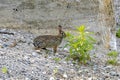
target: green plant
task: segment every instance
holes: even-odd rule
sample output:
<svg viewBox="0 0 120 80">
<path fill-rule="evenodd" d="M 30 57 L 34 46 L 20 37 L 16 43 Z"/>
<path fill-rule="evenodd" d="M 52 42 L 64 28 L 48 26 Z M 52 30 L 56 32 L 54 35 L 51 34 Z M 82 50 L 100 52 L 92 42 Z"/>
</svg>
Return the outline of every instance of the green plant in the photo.
<svg viewBox="0 0 120 80">
<path fill-rule="evenodd" d="M 107 60 L 108 65 L 109 64 L 116 65 L 117 64 L 117 60 L 115 59 L 111 59 Z"/>
<path fill-rule="evenodd" d="M 116 58 L 118 56 L 118 52 L 114 51 L 112 51 L 107 54 L 107 55 L 111 57 Z"/>
<path fill-rule="evenodd" d="M 89 59 L 90 61 L 90 56 L 88 52 L 93 49 L 93 44 L 95 41 L 96 40 L 92 38 L 94 37 L 89 36 L 93 33 L 85 31 L 85 27 L 83 24 L 82 26 L 75 28 L 77 29 L 76 33 L 77 31 L 78 35 L 74 35 L 68 32 L 67 34 L 66 32 L 67 37 L 66 38 L 68 42 L 65 47 L 69 47 L 69 50 L 70 54 L 68 58 L 71 59 L 72 58 L 75 62 L 76 60 L 80 63 L 82 63 L 85 64 Z"/>
<path fill-rule="evenodd" d="M 50 80 L 56 80 L 56 75 L 58 72 L 58 68 L 54 68 L 53 71 L 52 76 Z"/>
<path fill-rule="evenodd" d="M 6 67 L 2 67 L 2 73 L 4 73 L 4 74 L 8 72 L 8 69 Z"/>
<path fill-rule="evenodd" d="M 116 65 L 117 64 L 117 60 L 118 52 L 114 51 L 112 51 L 107 54 L 109 57 L 109 59 L 107 61 L 108 64 Z"/>
<path fill-rule="evenodd" d="M 57 57 L 52 59 L 55 60 L 56 64 L 57 63 L 62 59 Z"/>
<path fill-rule="evenodd" d="M 120 28 L 116 33 L 116 37 L 120 38 Z"/>
<path fill-rule="evenodd" d="M 54 68 L 53 72 L 54 76 L 57 72 L 58 74 L 58 69 L 56 68 Z"/>
</svg>

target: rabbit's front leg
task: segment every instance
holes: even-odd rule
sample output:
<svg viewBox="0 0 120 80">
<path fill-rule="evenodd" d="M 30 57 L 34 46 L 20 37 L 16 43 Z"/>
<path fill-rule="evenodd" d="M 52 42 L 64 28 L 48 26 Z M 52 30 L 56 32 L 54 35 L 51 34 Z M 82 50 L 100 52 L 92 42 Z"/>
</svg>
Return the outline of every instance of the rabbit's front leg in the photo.
<svg viewBox="0 0 120 80">
<path fill-rule="evenodd" d="M 46 51 L 47 55 L 49 51 L 49 50 L 45 48 L 41 48 Z"/>
<path fill-rule="evenodd" d="M 57 46 L 54 46 L 53 49 L 54 51 L 54 55 L 57 51 Z"/>
</svg>

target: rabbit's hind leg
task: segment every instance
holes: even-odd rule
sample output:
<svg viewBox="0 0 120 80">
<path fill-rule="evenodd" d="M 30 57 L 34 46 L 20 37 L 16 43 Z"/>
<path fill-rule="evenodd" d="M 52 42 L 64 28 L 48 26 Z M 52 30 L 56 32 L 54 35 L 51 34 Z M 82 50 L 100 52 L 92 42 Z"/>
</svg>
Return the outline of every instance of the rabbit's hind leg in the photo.
<svg viewBox="0 0 120 80">
<path fill-rule="evenodd" d="M 46 51 L 47 54 L 49 51 L 49 50 L 45 48 L 41 48 Z"/>
<path fill-rule="evenodd" d="M 45 51 L 48 55 L 49 51 L 49 50 L 45 48 L 41 48 L 44 50 L 45 50 Z"/>
<path fill-rule="evenodd" d="M 42 48 L 44 50 L 48 50 L 46 48 Z"/>
<path fill-rule="evenodd" d="M 39 53 L 41 50 L 41 48 L 35 47 L 34 46 L 34 50 Z"/>
<path fill-rule="evenodd" d="M 40 48 L 36 47 L 34 47 L 34 50 L 40 50 Z"/>
</svg>

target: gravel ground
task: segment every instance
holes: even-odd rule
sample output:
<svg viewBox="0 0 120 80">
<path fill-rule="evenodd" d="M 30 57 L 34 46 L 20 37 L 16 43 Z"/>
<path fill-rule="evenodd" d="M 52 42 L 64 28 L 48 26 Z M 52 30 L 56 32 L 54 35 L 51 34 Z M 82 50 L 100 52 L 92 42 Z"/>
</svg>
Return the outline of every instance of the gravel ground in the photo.
<svg viewBox="0 0 120 80">
<path fill-rule="evenodd" d="M 106 56 L 102 51 L 104 52 L 104 50 L 99 51 L 96 49 L 92 51 L 91 52 L 91 62 L 87 62 L 89 63 L 85 65 L 82 65 L 72 64 L 72 61 L 66 61 L 66 56 L 67 58 L 68 53 L 67 49 L 63 50 L 64 49 L 60 46 L 58 49 L 58 54 L 57 54 L 54 56 L 51 50 L 51 48 L 48 54 L 47 55 L 43 49 L 40 53 L 35 51 L 33 46 L 32 41 L 36 36 L 36 34 L 32 34 L 32 33 L 19 30 L 12 30 L 4 29 L 0 29 L 0 31 L 5 31 L 14 33 L 16 35 L 0 34 L 0 80 L 120 80 L 120 65 L 113 66 L 111 65 L 107 65 L 106 62 L 107 58 Z M 8 72 L 7 73 L 3 73 L 2 70 L 3 67 L 6 67 Z M 120 54 L 118 57 L 118 63 L 120 63 Z M 120 41 L 118 38 L 118 48 L 120 45 Z M 64 41 L 63 40 L 62 46 L 64 45 Z M 97 56 L 92 56 L 92 54 L 94 54 Z M 59 59 L 58 61 L 53 59 Z"/>
</svg>

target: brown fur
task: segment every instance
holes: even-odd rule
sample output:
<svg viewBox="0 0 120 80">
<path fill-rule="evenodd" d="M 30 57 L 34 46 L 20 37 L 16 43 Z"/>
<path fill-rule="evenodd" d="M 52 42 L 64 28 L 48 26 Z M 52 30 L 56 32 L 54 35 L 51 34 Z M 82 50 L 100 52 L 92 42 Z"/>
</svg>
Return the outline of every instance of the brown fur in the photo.
<svg viewBox="0 0 120 80">
<path fill-rule="evenodd" d="M 63 38 L 67 36 L 65 34 L 63 30 L 62 32 L 62 26 L 60 25 L 58 26 L 59 34 L 57 35 L 43 35 L 39 36 L 34 39 L 33 43 L 36 48 L 41 48 L 41 49 L 45 48 L 43 49 L 49 48 L 53 48 L 55 54 L 57 52 L 57 48 L 61 43 Z"/>
</svg>

